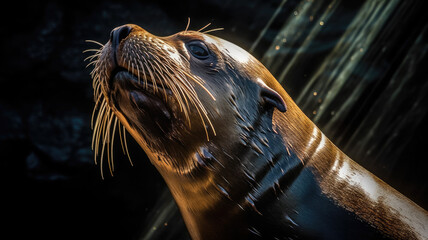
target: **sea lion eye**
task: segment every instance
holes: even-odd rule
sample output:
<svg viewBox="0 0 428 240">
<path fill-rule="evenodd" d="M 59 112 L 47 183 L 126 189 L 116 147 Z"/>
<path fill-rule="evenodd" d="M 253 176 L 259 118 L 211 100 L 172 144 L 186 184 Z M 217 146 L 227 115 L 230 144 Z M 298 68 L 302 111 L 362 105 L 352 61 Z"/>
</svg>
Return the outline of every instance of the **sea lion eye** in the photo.
<svg viewBox="0 0 428 240">
<path fill-rule="evenodd" d="M 199 59 L 207 59 L 209 56 L 209 51 L 207 46 L 201 41 L 192 41 L 187 44 L 187 47 L 191 54 L 195 57 Z"/>
</svg>

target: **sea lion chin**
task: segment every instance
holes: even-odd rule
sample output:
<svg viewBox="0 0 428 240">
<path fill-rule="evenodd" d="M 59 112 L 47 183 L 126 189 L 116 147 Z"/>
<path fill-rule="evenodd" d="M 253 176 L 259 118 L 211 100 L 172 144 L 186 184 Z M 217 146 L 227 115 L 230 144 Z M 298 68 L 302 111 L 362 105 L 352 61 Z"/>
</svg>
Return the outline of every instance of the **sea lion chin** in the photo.
<svg viewBox="0 0 428 240">
<path fill-rule="evenodd" d="M 93 72 L 95 101 L 98 112 L 94 127 L 93 144 L 96 156 L 101 152 L 101 165 L 105 148 L 109 166 L 112 170 L 111 147 L 117 128 L 121 139 L 125 130 L 132 135 L 164 178 L 176 201 L 192 239 L 363 239 L 396 238 L 419 239 L 427 238 L 428 213 L 350 159 L 333 144 L 303 113 L 267 69 L 257 60 L 244 50 L 228 41 L 197 31 L 183 31 L 167 37 L 158 37 L 135 25 L 129 24 L 112 29 L 109 41 L 96 52 Z"/>
</svg>

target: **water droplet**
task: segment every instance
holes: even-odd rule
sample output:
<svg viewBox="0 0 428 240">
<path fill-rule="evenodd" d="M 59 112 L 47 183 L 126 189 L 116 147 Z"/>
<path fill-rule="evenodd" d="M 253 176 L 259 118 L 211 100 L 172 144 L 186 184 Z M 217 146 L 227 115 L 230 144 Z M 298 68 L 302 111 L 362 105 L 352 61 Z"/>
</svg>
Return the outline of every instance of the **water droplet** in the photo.
<svg viewBox="0 0 428 240">
<path fill-rule="evenodd" d="M 230 197 L 228 192 L 221 186 L 217 184 L 217 186 L 221 192 L 227 196 L 229 198 Z"/>
<path fill-rule="evenodd" d="M 242 210 L 245 211 L 245 209 L 239 204 L 236 205 Z"/>
<path fill-rule="evenodd" d="M 255 181 L 255 177 L 246 170 L 244 170 L 244 174 L 247 178 L 248 179 L 249 179 L 251 183 L 254 183 Z"/>
<path fill-rule="evenodd" d="M 276 51 L 277 49 L 277 52 L 280 48 L 280 46 L 278 44 L 275 48 Z"/>
<path fill-rule="evenodd" d="M 317 111 L 315 109 L 312 113 L 314 114 L 312 115 L 316 115 L 317 113 Z"/>
<path fill-rule="evenodd" d="M 296 16 L 298 15 L 298 12 L 296 11 L 295 10 L 293 14 Z"/>
<path fill-rule="evenodd" d="M 294 221 L 287 215 L 285 215 L 285 219 L 294 226 L 296 226 L 297 228 L 298 224 Z"/>
<path fill-rule="evenodd" d="M 324 24 L 323 20 L 322 22 L 321 20 L 319 24 L 321 25 L 319 26 L 321 26 L 325 25 Z"/>
<path fill-rule="evenodd" d="M 255 212 L 261 215 L 263 214 L 259 212 L 255 205 L 255 197 L 250 193 L 249 195 L 245 197 L 246 202 L 252 207 Z"/>
<path fill-rule="evenodd" d="M 261 233 L 255 228 L 253 227 L 247 229 L 249 230 L 249 231 L 254 234 L 258 236 L 262 237 Z"/>
<path fill-rule="evenodd" d="M 195 153 L 195 157 L 198 164 L 202 166 L 206 166 L 206 164 L 202 157 L 201 157 L 199 153 Z"/>
<path fill-rule="evenodd" d="M 317 92 L 315 90 L 313 93 L 314 96 L 317 96 Z"/>
<path fill-rule="evenodd" d="M 264 155 L 262 154 L 264 154 L 262 149 L 253 141 L 250 143 L 251 148 L 257 153 L 260 154 Z"/>
</svg>

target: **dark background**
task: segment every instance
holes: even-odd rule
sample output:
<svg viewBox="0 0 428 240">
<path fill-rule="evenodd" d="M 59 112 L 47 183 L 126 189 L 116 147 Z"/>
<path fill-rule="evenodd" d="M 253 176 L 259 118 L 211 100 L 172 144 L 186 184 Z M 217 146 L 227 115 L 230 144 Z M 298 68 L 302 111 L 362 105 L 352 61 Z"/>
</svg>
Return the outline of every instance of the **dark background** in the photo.
<svg viewBox="0 0 428 240">
<path fill-rule="evenodd" d="M 122 24 L 136 23 L 155 35 L 169 35 L 185 29 L 188 16 L 191 20 L 190 29 L 196 30 L 211 22 L 211 28 L 224 27 L 223 31 L 212 33 L 249 50 L 268 67 L 307 115 L 313 119 L 329 138 L 355 160 L 424 208 L 428 208 L 426 167 L 428 102 L 427 19 L 423 1 L 406 1 L 390 6 L 392 1 L 378 1 L 376 7 L 387 12 L 358 20 L 358 12 L 371 1 L 287 1 L 271 0 L 243 1 L 170 1 L 50 1 L 12 2 L 3 6 L 1 47 L 2 65 L 0 69 L 0 167 L 2 198 L 1 213 L 4 235 L 16 239 L 26 236 L 55 239 L 187 239 L 188 235 L 161 178 L 139 147 L 128 137 L 133 167 L 120 152 L 120 144 L 116 147 L 114 176 L 101 180 L 99 167 L 94 165 L 91 144 L 90 118 L 94 104 L 90 70 L 83 60 L 91 54 L 82 51 L 99 46 L 84 41 L 88 39 L 106 43 L 111 29 Z M 346 50 L 356 48 L 364 55 L 359 58 L 348 54 Z M 322 105 L 334 89 L 340 89 L 328 105 Z M 352 37 L 350 33 L 357 32 L 360 26 L 369 28 L 361 30 L 363 38 Z M 368 33 L 375 33 L 372 40 L 362 47 L 357 44 L 370 37 Z M 353 61 L 356 57 L 360 60 L 350 70 L 344 60 Z M 330 15 L 328 9 L 336 9 Z"/>
</svg>

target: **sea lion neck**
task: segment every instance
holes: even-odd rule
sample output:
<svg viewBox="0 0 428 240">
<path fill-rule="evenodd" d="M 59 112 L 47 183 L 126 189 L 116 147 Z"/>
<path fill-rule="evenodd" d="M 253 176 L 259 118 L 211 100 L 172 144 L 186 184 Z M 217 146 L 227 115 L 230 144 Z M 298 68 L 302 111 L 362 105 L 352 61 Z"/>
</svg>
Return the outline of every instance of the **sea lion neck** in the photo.
<svg viewBox="0 0 428 240">
<path fill-rule="evenodd" d="M 327 144 L 331 144 L 333 148 L 337 149 L 324 135 L 321 131 L 300 109 L 284 89 L 277 87 L 279 92 L 288 106 L 288 112 L 282 113 L 275 111 L 272 120 L 273 128 L 283 139 L 289 151 L 295 154 L 301 161 L 305 165 L 318 160 L 319 159 L 313 157 L 318 154 L 324 149 L 320 145 Z M 279 82 L 274 84 L 279 85 Z"/>
<path fill-rule="evenodd" d="M 247 221 L 246 216 L 249 212 L 259 215 L 255 202 L 275 190 L 280 195 L 279 185 L 284 188 L 297 176 L 303 165 L 296 155 L 285 148 L 282 136 L 272 128 L 272 120 L 269 121 L 265 119 L 272 119 L 272 112 L 261 115 L 262 117 L 252 122 L 239 121 L 240 139 L 236 142 L 232 141 L 226 142 L 222 137 L 214 138 L 194 151 L 191 157 L 199 165 L 185 174 L 158 168 L 166 182 L 177 203 L 192 236 L 201 236 L 202 240 L 209 233 L 199 231 L 203 229 L 213 231 L 217 228 L 216 223 L 210 221 L 218 221 L 211 216 L 220 216 L 226 222 L 238 222 Z M 213 227 L 209 229 L 200 225 L 209 225 Z"/>
</svg>

